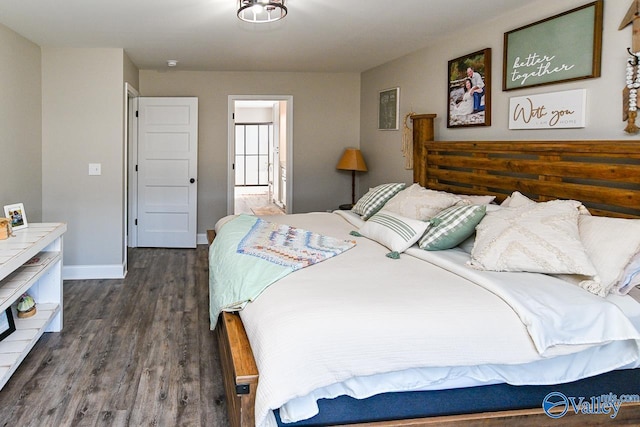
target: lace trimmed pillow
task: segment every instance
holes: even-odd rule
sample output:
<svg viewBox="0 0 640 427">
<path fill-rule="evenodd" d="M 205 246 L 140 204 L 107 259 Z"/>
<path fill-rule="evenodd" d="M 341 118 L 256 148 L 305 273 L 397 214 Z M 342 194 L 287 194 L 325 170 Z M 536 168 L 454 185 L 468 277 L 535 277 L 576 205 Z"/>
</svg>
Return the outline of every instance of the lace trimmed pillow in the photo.
<svg viewBox="0 0 640 427">
<path fill-rule="evenodd" d="M 518 207 L 510 207 L 487 213 L 476 229 L 476 239 L 471 254 L 470 266 L 481 270 L 504 271 L 520 271 L 553 274 L 578 274 L 586 277 L 581 281 L 580 286 L 589 288 L 600 282 L 596 270 L 588 256 L 580 238 L 578 224 L 580 201 L 555 200 L 547 202 L 528 204 Z"/>
<path fill-rule="evenodd" d="M 445 209 L 458 204 L 469 204 L 471 203 L 458 196 L 450 193 L 427 189 L 418 184 L 414 184 L 400 192 L 387 202 L 384 209 L 398 214 L 405 217 L 424 221 L 432 218 Z"/>
<path fill-rule="evenodd" d="M 587 209 L 582 204 L 579 208 L 580 215 L 578 222 L 579 236 L 585 250 L 596 270 L 600 281 L 596 282 L 590 281 L 585 282 L 581 276 L 562 274 L 555 276 L 574 284 L 578 285 L 595 294 L 603 297 L 610 293 L 625 294 L 632 288 L 640 282 L 640 276 L 634 262 L 635 258 L 640 256 L 640 220 L 591 216 Z M 530 206 L 537 203 L 518 192 L 514 192 L 510 198 L 508 206 Z"/>
</svg>

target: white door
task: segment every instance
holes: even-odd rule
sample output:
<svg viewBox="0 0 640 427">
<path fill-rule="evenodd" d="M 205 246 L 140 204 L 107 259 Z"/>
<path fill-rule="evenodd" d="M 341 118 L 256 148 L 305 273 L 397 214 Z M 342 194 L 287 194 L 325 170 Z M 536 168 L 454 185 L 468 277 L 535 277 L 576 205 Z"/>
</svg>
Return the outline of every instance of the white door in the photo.
<svg viewBox="0 0 640 427">
<path fill-rule="evenodd" d="M 171 98 L 139 97 L 138 136 L 138 204 L 137 231 L 138 247 L 149 247 L 196 248 L 197 203 L 198 98 Z"/>
</svg>

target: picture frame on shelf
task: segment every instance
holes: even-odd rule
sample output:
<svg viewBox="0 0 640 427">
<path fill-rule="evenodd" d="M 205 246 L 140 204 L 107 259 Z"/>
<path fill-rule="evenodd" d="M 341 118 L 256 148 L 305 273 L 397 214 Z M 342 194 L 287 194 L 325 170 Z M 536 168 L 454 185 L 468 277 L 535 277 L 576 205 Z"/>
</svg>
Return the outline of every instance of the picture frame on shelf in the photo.
<svg viewBox="0 0 640 427">
<path fill-rule="evenodd" d="M 478 126 L 491 126 L 491 48 L 486 48 L 448 61 L 447 128 Z"/>
<path fill-rule="evenodd" d="M 23 203 L 15 203 L 17 204 L 5 205 L 4 208 L 4 212 L 6 217 L 11 219 L 11 226 L 13 231 L 23 229 L 28 227 L 28 223 Z"/>
<path fill-rule="evenodd" d="M 379 92 L 378 103 L 378 130 L 399 130 L 399 94 L 400 90 L 399 86 L 394 88 L 386 89 Z"/>
<path fill-rule="evenodd" d="M 16 330 L 11 307 L 8 307 L 4 312 L 0 313 L 0 341 L 2 341 Z"/>
<path fill-rule="evenodd" d="M 504 33 L 503 68 L 503 91 L 507 91 L 576 80 L 600 77 L 601 69 L 603 18 L 603 0 L 597 0 L 590 3 Z"/>
</svg>

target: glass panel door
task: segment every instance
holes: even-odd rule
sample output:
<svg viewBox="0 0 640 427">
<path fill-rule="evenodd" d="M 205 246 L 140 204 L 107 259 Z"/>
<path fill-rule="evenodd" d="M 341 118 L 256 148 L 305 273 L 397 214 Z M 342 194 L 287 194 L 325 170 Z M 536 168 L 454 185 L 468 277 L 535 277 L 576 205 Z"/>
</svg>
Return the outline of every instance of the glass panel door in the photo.
<svg viewBox="0 0 640 427">
<path fill-rule="evenodd" d="M 235 129 L 235 164 L 236 186 L 264 186 L 268 185 L 269 152 L 272 146 L 273 132 L 273 123 L 262 123 L 260 124 L 236 124 Z"/>
</svg>

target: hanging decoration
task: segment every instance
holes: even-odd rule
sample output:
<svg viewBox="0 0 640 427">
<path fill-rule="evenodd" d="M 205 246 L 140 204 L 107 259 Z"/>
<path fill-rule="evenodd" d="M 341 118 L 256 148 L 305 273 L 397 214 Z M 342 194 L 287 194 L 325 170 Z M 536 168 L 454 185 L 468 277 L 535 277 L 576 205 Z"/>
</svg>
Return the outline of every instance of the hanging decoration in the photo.
<svg viewBox="0 0 640 427">
<path fill-rule="evenodd" d="M 631 57 L 627 60 L 626 73 L 626 85 L 623 91 L 623 120 L 627 121 L 625 132 L 632 134 L 638 133 L 640 129 L 636 124 L 638 105 L 638 89 L 640 89 L 640 0 L 634 0 L 622 21 L 619 28 L 620 31 L 631 24 L 633 29 L 632 32 L 632 47 L 626 49 Z"/>
<path fill-rule="evenodd" d="M 416 113 L 412 111 L 405 115 L 403 120 L 402 141 L 402 152 L 405 159 L 404 164 L 405 169 L 409 170 L 413 169 L 413 136 L 411 128 L 409 128 L 408 124 L 408 120 Z"/>
<path fill-rule="evenodd" d="M 639 133 L 640 129 L 635 123 L 637 117 L 638 97 L 638 90 L 640 87 L 640 64 L 639 53 L 631 52 L 631 49 L 627 49 L 631 57 L 627 60 L 626 75 L 626 87 L 628 91 L 626 106 L 627 110 L 627 125 L 624 131 L 631 134 Z"/>
</svg>

